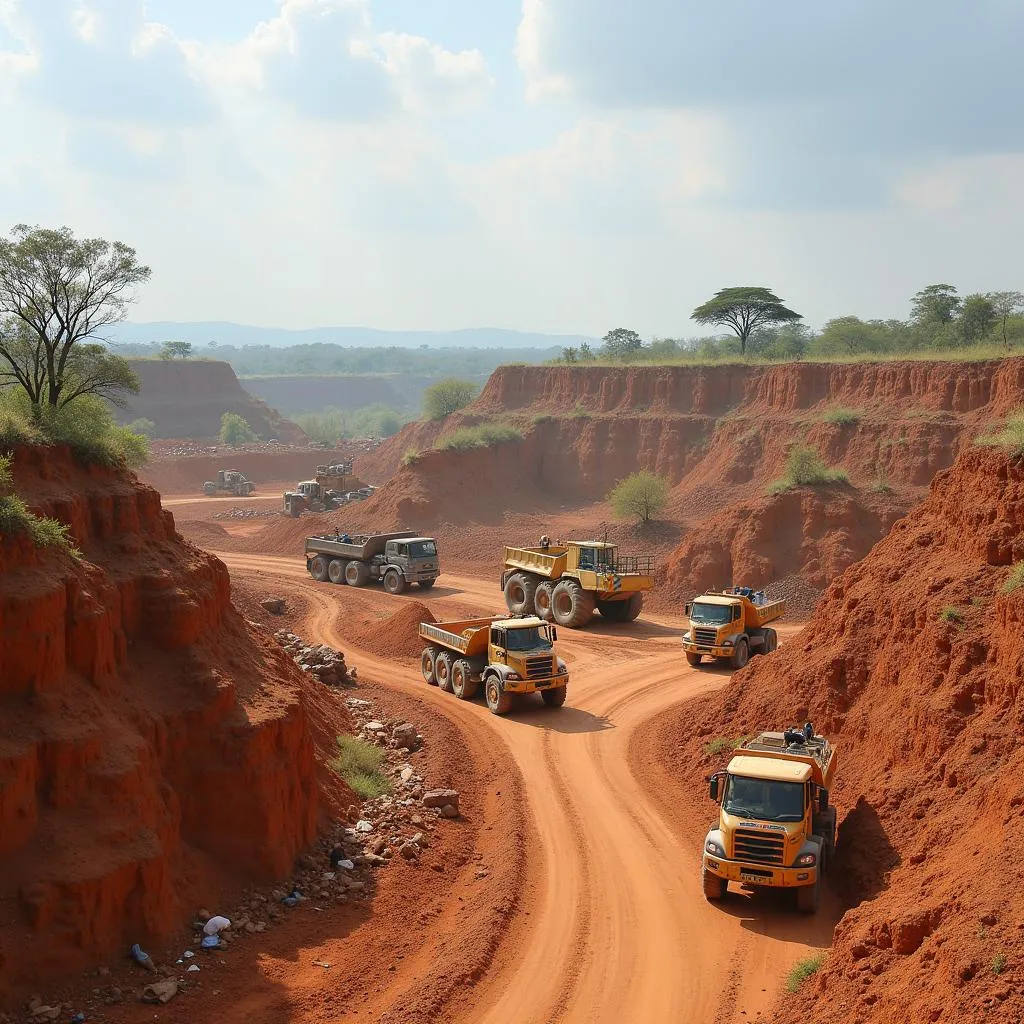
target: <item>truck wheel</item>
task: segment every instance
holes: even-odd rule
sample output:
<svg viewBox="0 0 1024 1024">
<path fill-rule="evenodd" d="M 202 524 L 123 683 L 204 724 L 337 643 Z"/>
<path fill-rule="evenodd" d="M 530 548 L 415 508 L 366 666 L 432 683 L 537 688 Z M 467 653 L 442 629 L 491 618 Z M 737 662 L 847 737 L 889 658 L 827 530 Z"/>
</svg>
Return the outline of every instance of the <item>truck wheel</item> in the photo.
<svg viewBox="0 0 1024 1024">
<path fill-rule="evenodd" d="M 778 642 L 777 632 L 770 628 L 765 630 L 763 650 L 763 654 L 770 654 L 777 650 Z"/>
<path fill-rule="evenodd" d="M 563 686 L 547 690 L 541 691 L 542 698 L 545 704 L 549 707 L 561 708 L 565 702 L 567 694 L 567 684 Z"/>
<path fill-rule="evenodd" d="M 702 871 L 702 887 L 705 898 L 709 901 L 720 901 L 725 897 L 727 890 L 727 881 L 703 868 Z"/>
<path fill-rule="evenodd" d="M 749 647 L 746 639 L 741 639 L 736 642 L 731 660 L 732 667 L 736 669 L 741 669 L 749 662 Z"/>
<path fill-rule="evenodd" d="M 348 562 L 345 568 L 345 580 L 348 585 L 355 587 L 360 587 L 365 586 L 368 581 L 370 576 L 368 567 L 362 562 L 353 560 Z"/>
<path fill-rule="evenodd" d="M 331 583 L 336 584 L 342 584 L 345 580 L 346 563 L 341 559 L 332 559 L 328 566 L 328 577 Z"/>
<path fill-rule="evenodd" d="M 491 673 L 485 680 L 485 697 L 488 708 L 494 715 L 504 715 L 512 708 L 512 696 L 503 690 L 497 673 Z"/>
<path fill-rule="evenodd" d="M 383 582 L 384 588 L 389 594 L 401 594 L 406 588 L 406 582 L 403 576 L 397 570 L 391 569 L 385 574 Z"/>
<path fill-rule="evenodd" d="M 459 700 L 470 700 L 477 694 L 477 682 L 472 679 L 473 671 L 471 663 L 466 659 L 456 659 L 452 666 L 451 677 L 452 692 Z"/>
<path fill-rule="evenodd" d="M 626 621 L 626 615 L 628 611 L 627 603 L 623 601 L 611 601 L 597 600 L 597 609 L 601 616 L 611 621 L 620 622 Z"/>
<path fill-rule="evenodd" d="M 554 586 L 551 582 L 542 582 L 537 585 L 534 597 L 534 610 L 538 617 L 547 622 L 552 621 L 552 597 Z"/>
<path fill-rule="evenodd" d="M 312 577 L 316 580 L 321 582 L 327 579 L 328 573 L 328 562 L 324 557 L 317 555 L 309 564 L 309 570 Z"/>
<path fill-rule="evenodd" d="M 643 594 L 636 593 L 631 595 L 625 603 L 627 607 L 626 617 L 626 621 L 635 621 L 639 616 L 643 607 Z"/>
<path fill-rule="evenodd" d="M 436 579 L 431 579 L 429 580 L 422 580 L 418 581 L 418 585 L 420 589 L 424 590 L 428 590 L 434 587 Z"/>
<path fill-rule="evenodd" d="M 693 652 L 685 652 L 685 656 L 687 661 L 690 666 L 696 667 L 701 665 L 703 656 L 701 654 Z"/>
<path fill-rule="evenodd" d="M 429 685 L 437 685 L 437 681 L 435 675 L 435 659 L 438 649 L 429 644 L 421 653 L 421 671 L 424 681 Z"/>
<path fill-rule="evenodd" d="M 209 496 L 214 496 L 216 493 L 216 485 L 207 481 L 203 486 L 204 495 Z"/>
<path fill-rule="evenodd" d="M 836 812 L 834 807 L 830 807 L 824 816 L 817 816 L 814 823 L 813 834 L 821 838 L 822 842 L 821 861 L 821 874 L 828 874 L 835 848 L 836 830 Z"/>
<path fill-rule="evenodd" d="M 555 586 L 552 597 L 552 612 L 556 623 L 567 628 L 578 628 L 588 623 L 593 615 L 596 603 L 593 593 L 583 590 L 575 580 L 563 580 Z"/>
<path fill-rule="evenodd" d="M 796 895 L 797 908 L 800 912 L 808 914 L 816 913 L 819 904 L 820 896 L 820 872 L 813 885 L 798 887 Z"/>
<path fill-rule="evenodd" d="M 445 692 L 452 692 L 452 678 L 453 660 L 449 651 L 441 649 L 436 655 L 434 661 L 434 675 L 439 689 Z"/>
<path fill-rule="evenodd" d="M 508 579 L 504 588 L 506 604 L 510 613 L 514 615 L 529 614 L 534 608 L 534 599 L 538 583 L 536 579 L 525 573 L 513 573 Z"/>
</svg>

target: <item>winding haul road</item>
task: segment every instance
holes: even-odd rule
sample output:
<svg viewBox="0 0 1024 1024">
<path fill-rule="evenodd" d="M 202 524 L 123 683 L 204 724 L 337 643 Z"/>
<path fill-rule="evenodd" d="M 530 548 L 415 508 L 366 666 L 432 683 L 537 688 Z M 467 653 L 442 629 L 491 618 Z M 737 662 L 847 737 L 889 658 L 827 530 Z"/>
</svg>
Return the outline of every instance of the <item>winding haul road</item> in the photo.
<svg viewBox="0 0 1024 1024">
<path fill-rule="evenodd" d="M 443 1019 L 478 1024 L 549 1024 L 553 1022 L 716 1024 L 756 1020 L 776 998 L 788 970 L 798 959 L 829 944 L 838 909 L 827 899 L 815 918 L 799 917 L 783 894 L 733 895 L 722 906 L 710 906 L 702 896 L 699 875 L 700 837 L 715 815 L 711 801 L 689 807 L 683 787 L 673 788 L 673 779 L 696 770 L 685 764 L 657 764 L 642 736 L 668 707 L 728 684 L 726 672 L 688 667 L 679 650 L 680 620 L 646 615 L 634 624 L 559 631 L 559 652 L 569 664 L 571 679 L 567 707 L 555 712 L 537 702 L 498 719 L 478 700 L 467 704 L 424 684 L 413 664 L 381 659 L 363 650 L 355 658 L 361 673 L 432 701 L 464 734 L 506 747 L 522 776 L 535 835 L 525 870 L 522 909 L 487 975 L 476 986 L 471 1006 Z M 220 553 L 232 572 L 260 575 L 285 590 L 300 590 L 313 611 L 304 627 L 307 637 L 349 650 L 352 646 L 339 627 L 349 605 L 385 618 L 403 601 L 374 588 L 357 591 L 311 581 L 300 559 Z M 446 575 L 430 594 L 410 592 L 410 596 L 427 600 L 437 619 L 499 610 L 496 581 Z M 402 970 L 414 970 L 414 957 Z"/>
</svg>

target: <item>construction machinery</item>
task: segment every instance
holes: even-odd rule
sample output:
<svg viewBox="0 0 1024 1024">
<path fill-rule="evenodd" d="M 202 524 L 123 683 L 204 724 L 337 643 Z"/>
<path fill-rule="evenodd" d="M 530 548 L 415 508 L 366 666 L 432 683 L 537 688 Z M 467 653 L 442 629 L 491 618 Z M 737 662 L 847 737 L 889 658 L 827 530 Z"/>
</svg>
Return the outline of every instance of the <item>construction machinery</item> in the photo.
<svg viewBox="0 0 1024 1024">
<path fill-rule="evenodd" d="M 372 494 L 372 489 L 364 487 L 359 479 L 353 475 L 353 464 L 351 460 L 343 463 L 317 465 L 314 479 L 299 482 L 294 489 L 284 493 L 284 511 L 294 517 L 299 517 L 303 511 L 318 512 L 330 511 L 340 507 L 352 500 L 359 500 Z"/>
<path fill-rule="evenodd" d="M 506 618 L 495 616 L 465 620 L 420 624 L 419 635 L 428 642 L 421 655 L 421 670 L 425 681 L 463 700 L 472 699 L 482 683 L 488 708 L 496 715 L 506 714 L 512 706 L 512 695 L 539 692 L 548 707 L 561 707 L 567 698 L 568 668 L 554 653 L 557 629 L 536 616 Z"/>
<path fill-rule="evenodd" d="M 220 470 L 217 474 L 216 480 L 203 482 L 203 491 L 206 496 L 213 496 L 224 493 L 236 496 L 249 496 L 256 490 L 255 485 L 244 473 L 234 470 Z"/>
<path fill-rule="evenodd" d="M 619 622 L 635 621 L 642 609 L 644 592 L 654 588 L 653 558 L 649 556 L 619 556 L 617 545 L 599 541 L 567 541 L 566 543 L 528 548 L 505 547 L 501 583 L 508 609 L 513 614 L 535 614 L 540 618 L 568 628 L 578 628 L 590 622 L 596 608 L 604 618 Z"/>
<path fill-rule="evenodd" d="M 811 914 L 818 908 L 822 879 L 832 861 L 836 840 L 836 812 L 828 800 L 836 765 L 835 751 L 826 738 L 815 734 L 810 721 L 804 727 L 777 732 L 765 732 L 737 747 L 725 771 L 717 772 L 708 778 L 710 799 L 720 802 L 719 820 L 705 838 L 702 868 L 703 889 L 706 899 L 717 902 L 726 896 L 730 880 L 754 887 L 795 888 L 798 909 Z"/>
<path fill-rule="evenodd" d="M 735 587 L 722 591 L 709 591 L 685 606 L 690 628 L 683 634 L 682 644 L 688 664 L 698 667 L 705 656 L 729 661 L 734 668 L 743 668 L 753 654 L 769 654 L 777 649 L 778 633 L 767 624 L 781 618 L 786 608 L 785 600 L 768 601 L 763 594 L 748 587 Z"/>
<path fill-rule="evenodd" d="M 308 537 L 305 542 L 305 554 L 308 572 L 316 580 L 359 587 L 371 582 L 383 581 L 384 589 L 393 595 L 403 592 L 409 584 L 415 582 L 422 589 L 431 589 L 440 573 L 436 540 L 421 536 L 412 531 L 352 536 L 344 533 Z"/>
</svg>

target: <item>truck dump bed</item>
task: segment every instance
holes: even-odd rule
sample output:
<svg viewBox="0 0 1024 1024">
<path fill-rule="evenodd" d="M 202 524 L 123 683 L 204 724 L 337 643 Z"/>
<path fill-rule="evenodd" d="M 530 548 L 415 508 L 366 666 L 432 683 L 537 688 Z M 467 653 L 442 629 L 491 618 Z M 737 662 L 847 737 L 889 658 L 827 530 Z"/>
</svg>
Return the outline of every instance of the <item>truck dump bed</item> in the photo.
<svg viewBox="0 0 1024 1024">
<path fill-rule="evenodd" d="M 333 535 L 314 536 L 306 539 L 305 548 L 306 553 L 327 554 L 342 558 L 367 561 L 377 555 L 383 554 L 388 541 L 421 536 L 414 531 L 402 531 L 367 535 L 353 535 L 351 544 L 343 542 Z"/>
<path fill-rule="evenodd" d="M 751 600 L 744 598 L 744 612 L 748 628 L 760 628 L 781 617 L 785 613 L 786 601 L 782 599 L 762 604 L 756 604 Z"/>
<path fill-rule="evenodd" d="M 505 546 L 504 551 L 504 565 L 506 569 L 520 569 L 552 579 L 558 579 L 566 572 L 566 558 L 567 548 L 551 546 L 546 550 L 539 548 L 518 548 Z"/>
<path fill-rule="evenodd" d="M 419 635 L 426 640 L 470 657 L 486 654 L 490 627 L 493 622 L 502 620 L 503 616 L 487 617 L 438 623 L 420 623 Z"/>
<path fill-rule="evenodd" d="M 797 762 L 810 765 L 812 773 L 811 778 L 818 785 L 829 788 L 835 767 L 835 750 L 826 738 L 819 736 L 814 736 L 799 743 L 786 743 L 786 733 L 778 732 L 764 732 L 743 744 L 734 752 L 738 755 L 760 757 Z"/>
</svg>

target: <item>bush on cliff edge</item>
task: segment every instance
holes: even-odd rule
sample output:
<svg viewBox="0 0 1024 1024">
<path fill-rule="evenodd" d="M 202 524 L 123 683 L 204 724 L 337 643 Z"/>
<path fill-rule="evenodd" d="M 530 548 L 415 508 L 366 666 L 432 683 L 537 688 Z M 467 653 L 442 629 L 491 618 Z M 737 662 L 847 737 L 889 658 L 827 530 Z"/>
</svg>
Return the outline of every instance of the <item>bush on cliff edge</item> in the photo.
<svg viewBox="0 0 1024 1024">
<path fill-rule="evenodd" d="M 37 547 L 58 547 L 77 558 L 80 554 L 70 542 L 68 527 L 55 520 L 34 515 L 13 491 L 12 460 L 11 455 L 0 455 L 0 538 L 26 532 Z"/>
</svg>

